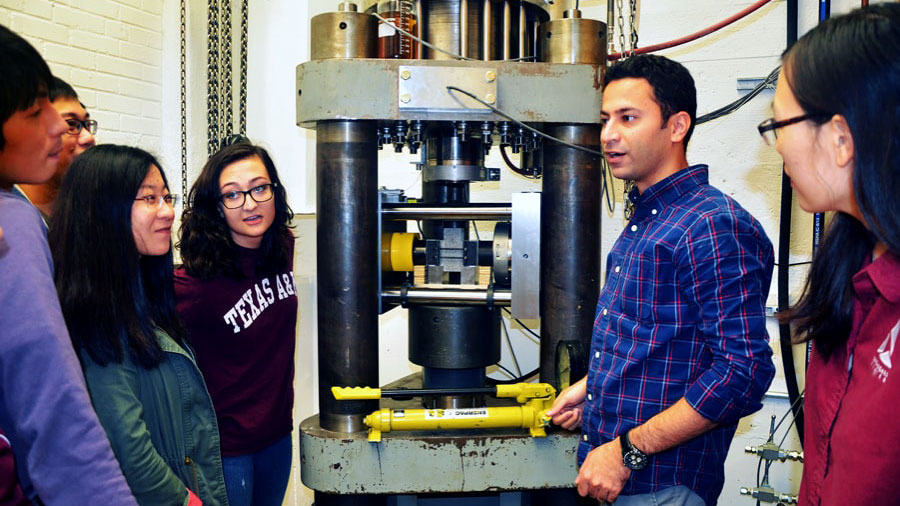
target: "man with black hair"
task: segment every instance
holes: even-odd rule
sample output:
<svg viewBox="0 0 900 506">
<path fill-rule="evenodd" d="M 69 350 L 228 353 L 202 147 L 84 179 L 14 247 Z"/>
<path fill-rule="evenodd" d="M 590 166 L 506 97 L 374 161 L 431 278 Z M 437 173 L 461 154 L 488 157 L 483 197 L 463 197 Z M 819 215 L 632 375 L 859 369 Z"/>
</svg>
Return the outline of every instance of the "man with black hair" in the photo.
<svg viewBox="0 0 900 506">
<path fill-rule="evenodd" d="M 579 494 L 621 506 L 648 504 L 697 506 L 715 504 L 724 484 L 724 460 L 739 419 L 761 408 L 761 400 L 775 373 L 765 325 L 765 305 L 773 268 L 773 247 L 759 223 L 735 201 L 709 185 L 707 166 L 687 164 L 686 149 L 696 118 L 696 90 L 690 73 L 679 63 L 656 55 L 638 55 L 609 67 L 603 93 L 601 142 L 614 177 L 635 181 L 635 186 L 628 196 L 634 206 L 633 214 L 607 257 L 605 285 L 599 297 L 593 332 L 588 376 L 561 393 L 549 414 L 554 422 L 569 430 L 582 425 L 582 440 L 578 449 L 579 474 L 576 483 Z"/>
<path fill-rule="evenodd" d="M 52 263 L 40 216 L 36 209 L 10 190 L 18 183 L 40 184 L 49 179 L 56 169 L 63 146 L 61 137 L 68 127 L 49 101 L 51 75 L 47 64 L 30 44 L 4 26 L 0 25 L 0 141 L 0 227 L 4 232 L 0 245 L 0 429 L 6 436 L 15 455 L 19 480 L 25 493 L 35 504 L 80 506 L 90 504 L 136 506 L 135 502 L 91 404 L 80 367 L 64 323 L 53 280 Z M 0 486 L 9 484 L 14 477 L 4 473 L 0 478 Z"/>
<path fill-rule="evenodd" d="M 63 80 L 54 76 L 49 92 L 49 99 L 54 108 L 58 111 L 67 125 L 66 131 L 62 138 L 63 146 L 58 159 L 55 172 L 49 180 L 41 184 L 21 184 L 17 187 L 41 213 L 45 223 L 49 222 L 49 218 L 63 179 L 69 167 L 75 158 L 96 143 L 94 135 L 97 129 L 97 121 L 91 119 L 89 114 L 73 88 Z"/>
</svg>

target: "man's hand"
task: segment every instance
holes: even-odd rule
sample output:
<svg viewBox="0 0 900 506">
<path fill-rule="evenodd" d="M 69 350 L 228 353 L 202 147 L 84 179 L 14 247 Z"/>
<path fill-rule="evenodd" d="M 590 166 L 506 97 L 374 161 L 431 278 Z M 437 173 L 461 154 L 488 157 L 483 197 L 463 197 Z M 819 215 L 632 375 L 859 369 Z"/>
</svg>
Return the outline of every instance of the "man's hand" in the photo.
<svg viewBox="0 0 900 506">
<path fill-rule="evenodd" d="M 567 430 L 571 430 L 580 427 L 583 417 L 584 401 L 586 394 L 586 377 L 578 382 L 563 390 L 554 402 L 553 407 L 545 414 L 552 418 L 553 423 Z"/>
<path fill-rule="evenodd" d="M 617 498 L 631 474 L 631 470 L 624 466 L 620 442 L 617 437 L 615 440 L 595 448 L 589 452 L 579 471 L 575 482 L 580 496 L 589 496 L 600 501 L 614 502 Z"/>
</svg>

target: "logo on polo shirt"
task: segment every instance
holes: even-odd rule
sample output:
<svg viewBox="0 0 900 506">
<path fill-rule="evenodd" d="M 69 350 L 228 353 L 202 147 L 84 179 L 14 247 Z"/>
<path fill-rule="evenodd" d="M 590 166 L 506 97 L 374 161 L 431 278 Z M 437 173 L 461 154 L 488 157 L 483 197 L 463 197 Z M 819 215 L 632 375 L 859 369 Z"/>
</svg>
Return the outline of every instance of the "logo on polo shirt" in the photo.
<svg viewBox="0 0 900 506">
<path fill-rule="evenodd" d="M 898 335 L 900 332 L 900 319 L 888 334 L 877 350 L 877 355 L 872 360 L 872 364 L 873 374 L 884 383 L 887 379 L 892 367 L 892 355 L 894 351 Z"/>
</svg>

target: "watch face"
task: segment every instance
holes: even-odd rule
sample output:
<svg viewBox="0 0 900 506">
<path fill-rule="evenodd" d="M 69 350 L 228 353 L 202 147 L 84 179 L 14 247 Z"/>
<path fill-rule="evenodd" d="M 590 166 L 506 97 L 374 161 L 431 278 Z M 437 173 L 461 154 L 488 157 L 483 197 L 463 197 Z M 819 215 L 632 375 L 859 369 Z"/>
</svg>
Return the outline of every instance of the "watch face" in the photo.
<svg viewBox="0 0 900 506">
<path fill-rule="evenodd" d="M 633 450 L 626 453 L 623 458 L 625 466 L 633 470 L 638 470 L 643 469 L 647 465 L 648 461 L 648 457 L 644 454 L 638 451 Z"/>
</svg>

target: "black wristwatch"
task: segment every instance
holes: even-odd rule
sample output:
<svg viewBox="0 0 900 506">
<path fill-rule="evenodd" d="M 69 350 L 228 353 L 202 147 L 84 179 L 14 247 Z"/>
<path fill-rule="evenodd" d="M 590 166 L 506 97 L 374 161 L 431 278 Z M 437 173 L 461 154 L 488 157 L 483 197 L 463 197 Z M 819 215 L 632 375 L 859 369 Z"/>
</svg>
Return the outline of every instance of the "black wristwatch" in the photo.
<svg viewBox="0 0 900 506">
<path fill-rule="evenodd" d="M 626 432 L 620 435 L 620 440 L 623 458 L 623 464 L 628 468 L 634 471 L 640 470 L 646 467 L 648 463 L 648 456 L 643 452 L 632 444 L 628 436 L 628 430 Z"/>
</svg>

